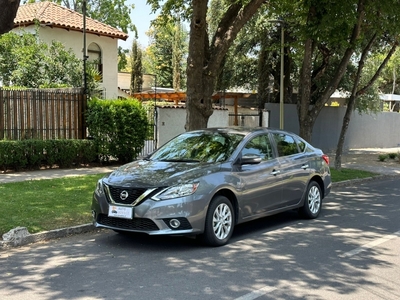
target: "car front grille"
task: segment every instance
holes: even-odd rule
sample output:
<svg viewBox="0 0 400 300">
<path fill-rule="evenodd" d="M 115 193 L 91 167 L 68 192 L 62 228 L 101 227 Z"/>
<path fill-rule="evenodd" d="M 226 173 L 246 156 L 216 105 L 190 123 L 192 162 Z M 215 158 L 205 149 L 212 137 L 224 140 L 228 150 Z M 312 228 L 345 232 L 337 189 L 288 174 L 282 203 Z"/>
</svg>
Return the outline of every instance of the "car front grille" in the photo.
<svg viewBox="0 0 400 300">
<path fill-rule="evenodd" d="M 145 192 L 146 192 L 147 188 L 130 188 L 116 187 L 108 185 L 107 185 L 109 193 L 106 194 L 108 194 L 108 198 L 112 198 L 106 200 L 111 200 L 115 203 L 121 204 L 128 205 L 132 204 L 133 202 Z M 128 193 L 128 197 L 125 199 L 121 199 L 121 192 L 122 192 L 125 191 Z"/>
<path fill-rule="evenodd" d="M 129 230 L 148 231 L 155 231 L 159 230 L 158 226 L 151 220 L 146 218 L 139 218 L 127 219 L 115 218 L 107 217 L 109 216 L 100 213 L 97 219 L 97 223 L 101 224 L 102 225 L 117 228 Z"/>
</svg>

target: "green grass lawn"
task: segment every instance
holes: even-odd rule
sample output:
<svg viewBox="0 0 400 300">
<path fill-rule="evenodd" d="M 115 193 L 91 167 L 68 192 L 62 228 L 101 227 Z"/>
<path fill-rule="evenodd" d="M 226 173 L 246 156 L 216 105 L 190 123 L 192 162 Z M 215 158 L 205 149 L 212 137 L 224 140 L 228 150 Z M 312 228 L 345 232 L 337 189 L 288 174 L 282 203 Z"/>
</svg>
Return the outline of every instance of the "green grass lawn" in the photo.
<svg viewBox="0 0 400 300">
<path fill-rule="evenodd" d="M 103 174 L 89 175 L 77 177 L 67 177 L 58 179 L 44 180 L 37 180 L 12 183 L 0 184 L 0 237 L 11 229 L 19 226 L 26 227 L 30 233 L 35 233 L 48 230 L 84 224 L 91 222 L 91 201 L 96 182 Z M 377 174 L 364 171 L 348 169 L 343 169 L 339 172 L 331 168 L 333 182 L 376 176 Z"/>
<path fill-rule="evenodd" d="M 11 229 L 19 226 L 26 227 L 30 233 L 35 233 L 48 230 L 84 224 L 91 222 L 91 202 L 92 196 L 97 180 L 103 176 L 102 174 L 76 177 L 67 177 L 58 179 L 44 180 L 36 180 L 12 183 L 0 184 L 0 237 Z"/>
<path fill-rule="evenodd" d="M 331 172 L 332 182 L 337 182 L 355 179 L 359 179 L 377 176 L 378 174 L 366 171 L 361 170 L 349 169 L 344 169 L 343 167 L 341 171 L 337 171 L 336 169 L 331 168 Z"/>
</svg>

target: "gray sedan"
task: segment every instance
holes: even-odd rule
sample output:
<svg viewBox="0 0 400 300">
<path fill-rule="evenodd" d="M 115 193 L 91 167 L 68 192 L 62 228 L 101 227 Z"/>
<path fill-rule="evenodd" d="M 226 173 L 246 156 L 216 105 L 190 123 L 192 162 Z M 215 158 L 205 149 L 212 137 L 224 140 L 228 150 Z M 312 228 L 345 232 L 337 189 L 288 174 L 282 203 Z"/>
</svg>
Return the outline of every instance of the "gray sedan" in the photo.
<svg viewBox="0 0 400 300">
<path fill-rule="evenodd" d="M 311 219 L 318 217 L 322 206 L 322 199 L 330 193 L 331 183 L 329 159 L 321 150 L 314 147 L 296 135 L 285 131 L 266 128 L 251 128 L 231 127 L 229 128 L 215 128 L 186 132 L 176 137 L 147 157 L 122 166 L 110 174 L 98 181 L 92 200 L 92 212 L 95 226 L 112 229 L 118 232 L 141 232 L 153 235 L 198 235 L 206 243 L 213 246 L 225 245 L 233 234 L 234 225 L 296 208 L 302 216 Z"/>
</svg>

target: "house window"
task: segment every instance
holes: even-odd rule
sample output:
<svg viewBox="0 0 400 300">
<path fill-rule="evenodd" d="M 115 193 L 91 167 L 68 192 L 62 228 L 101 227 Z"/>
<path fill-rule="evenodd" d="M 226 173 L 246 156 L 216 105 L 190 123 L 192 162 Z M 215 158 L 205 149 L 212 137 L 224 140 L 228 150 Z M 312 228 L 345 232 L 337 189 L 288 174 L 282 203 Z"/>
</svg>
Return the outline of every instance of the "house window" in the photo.
<svg viewBox="0 0 400 300">
<path fill-rule="evenodd" d="M 89 65 L 93 67 L 96 72 L 97 70 L 98 74 L 98 81 L 102 81 L 103 68 L 102 61 L 102 53 L 100 48 L 98 44 L 94 43 L 91 43 L 88 47 L 87 52 Z"/>
</svg>

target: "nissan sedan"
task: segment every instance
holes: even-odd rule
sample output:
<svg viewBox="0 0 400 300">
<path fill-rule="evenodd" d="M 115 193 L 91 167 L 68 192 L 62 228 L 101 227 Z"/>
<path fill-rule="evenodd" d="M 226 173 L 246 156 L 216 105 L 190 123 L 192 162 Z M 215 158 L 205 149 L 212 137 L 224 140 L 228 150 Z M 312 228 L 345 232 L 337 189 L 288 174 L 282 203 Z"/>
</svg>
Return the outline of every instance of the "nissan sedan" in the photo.
<svg viewBox="0 0 400 300">
<path fill-rule="evenodd" d="M 331 179 L 328 156 L 295 134 L 285 131 L 267 128 L 251 128 L 229 127 L 227 128 L 211 128 L 183 133 L 168 142 L 146 158 L 126 164 L 99 180 L 93 195 L 92 212 L 95 226 L 114 230 L 118 232 L 140 232 L 152 235 L 198 235 L 207 245 L 218 246 L 226 244 L 232 235 L 235 225 L 296 208 L 303 217 L 311 219 L 317 218 L 321 211 L 323 198 L 329 194 L 331 187 Z"/>
</svg>

